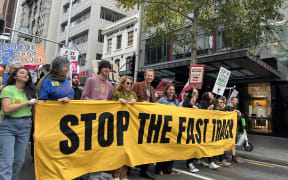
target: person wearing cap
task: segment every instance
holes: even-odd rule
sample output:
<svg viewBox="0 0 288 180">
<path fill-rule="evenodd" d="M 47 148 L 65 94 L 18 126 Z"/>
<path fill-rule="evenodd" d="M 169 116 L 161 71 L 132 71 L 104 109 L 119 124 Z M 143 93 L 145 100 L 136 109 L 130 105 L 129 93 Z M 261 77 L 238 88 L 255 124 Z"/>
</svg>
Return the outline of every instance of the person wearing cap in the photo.
<svg viewBox="0 0 288 180">
<path fill-rule="evenodd" d="M 83 90 L 81 99 L 84 100 L 110 100 L 112 99 L 113 89 L 112 83 L 107 80 L 107 78 L 111 70 L 111 65 L 109 61 L 103 60 L 98 64 L 98 72 L 96 76 L 93 76 L 89 78 L 86 82 Z"/>
<path fill-rule="evenodd" d="M 109 61 L 103 60 L 98 64 L 98 72 L 96 76 L 91 77 L 87 80 L 83 89 L 81 100 L 112 100 L 113 90 L 113 88 L 112 83 L 107 80 L 107 78 L 111 70 L 111 65 Z M 101 180 L 101 172 L 96 172 L 88 174 L 90 180 Z"/>
</svg>

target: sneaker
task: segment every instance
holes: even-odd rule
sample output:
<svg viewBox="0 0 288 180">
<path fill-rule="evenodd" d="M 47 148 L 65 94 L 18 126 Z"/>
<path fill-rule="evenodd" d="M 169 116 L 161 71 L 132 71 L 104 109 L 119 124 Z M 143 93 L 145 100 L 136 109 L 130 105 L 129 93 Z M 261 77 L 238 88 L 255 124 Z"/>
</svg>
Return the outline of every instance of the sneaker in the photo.
<svg viewBox="0 0 288 180">
<path fill-rule="evenodd" d="M 193 164 L 194 163 L 189 163 L 187 167 L 188 170 L 193 173 L 199 172 L 199 169 L 196 168 Z"/>
<path fill-rule="evenodd" d="M 210 166 L 207 162 L 203 161 L 201 161 L 201 165 L 204 167 L 210 167 Z"/>
<path fill-rule="evenodd" d="M 231 163 L 226 161 L 227 160 L 224 160 L 220 162 L 215 163 L 218 165 L 223 167 L 227 167 L 231 165 Z"/>
<path fill-rule="evenodd" d="M 220 166 L 217 165 L 213 162 L 211 162 L 209 166 L 210 169 L 214 169 L 214 170 L 220 167 Z"/>
</svg>

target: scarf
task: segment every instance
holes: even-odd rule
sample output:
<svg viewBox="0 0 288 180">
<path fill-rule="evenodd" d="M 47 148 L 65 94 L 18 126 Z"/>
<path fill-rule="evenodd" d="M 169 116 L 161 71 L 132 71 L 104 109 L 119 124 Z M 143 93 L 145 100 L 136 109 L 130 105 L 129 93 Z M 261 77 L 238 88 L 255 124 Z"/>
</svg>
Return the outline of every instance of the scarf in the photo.
<svg viewBox="0 0 288 180">
<path fill-rule="evenodd" d="M 64 82 L 66 80 L 66 76 L 61 75 L 52 73 L 50 72 L 49 72 L 41 78 L 38 83 L 36 87 L 36 96 L 38 99 L 40 91 L 43 83 L 46 78 L 48 78 L 52 79 L 56 81 Z"/>
</svg>

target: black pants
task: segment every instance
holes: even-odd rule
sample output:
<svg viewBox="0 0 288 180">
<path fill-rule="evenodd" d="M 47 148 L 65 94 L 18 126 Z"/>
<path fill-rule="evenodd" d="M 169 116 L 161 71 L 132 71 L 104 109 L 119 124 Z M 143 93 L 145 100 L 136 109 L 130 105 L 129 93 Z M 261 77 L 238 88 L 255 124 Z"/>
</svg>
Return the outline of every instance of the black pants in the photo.
<svg viewBox="0 0 288 180">
<path fill-rule="evenodd" d="M 159 174 L 161 170 L 162 171 L 164 172 L 162 173 L 168 174 L 172 173 L 172 169 L 173 167 L 174 161 L 169 161 L 167 162 L 158 162 L 156 165 L 155 170 L 155 174 Z"/>
<path fill-rule="evenodd" d="M 151 164 L 143 164 L 145 165 L 141 165 L 137 166 L 140 168 L 140 173 L 148 171 L 149 165 Z"/>
<path fill-rule="evenodd" d="M 188 164 L 193 163 L 198 159 L 195 158 L 190 159 L 186 160 L 186 165 L 188 168 Z"/>
</svg>

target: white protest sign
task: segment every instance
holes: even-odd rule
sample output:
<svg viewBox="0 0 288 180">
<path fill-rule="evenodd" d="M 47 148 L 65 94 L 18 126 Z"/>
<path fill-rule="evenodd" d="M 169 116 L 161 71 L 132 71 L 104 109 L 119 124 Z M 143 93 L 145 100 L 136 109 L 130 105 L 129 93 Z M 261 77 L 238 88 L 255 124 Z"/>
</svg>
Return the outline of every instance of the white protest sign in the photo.
<svg viewBox="0 0 288 180">
<path fill-rule="evenodd" d="M 78 61 L 79 52 L 78 51 L 70 50 L 65 48 L 61 48 L 60 51 L 60 56 L 64 56 L 65 57 L 70 61 Z"/>
<path fill-rule="evenodd" d="M 221 67 L 219 71 L 217 79 L 214 85 L 213 91 L 212 92 L 218 95 L 223 96 L 224 92 L 228 82 L 231 72 L 231 71 L 228 70 L 222 67 Z"/>
</svg>

